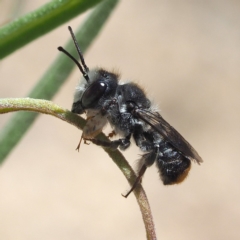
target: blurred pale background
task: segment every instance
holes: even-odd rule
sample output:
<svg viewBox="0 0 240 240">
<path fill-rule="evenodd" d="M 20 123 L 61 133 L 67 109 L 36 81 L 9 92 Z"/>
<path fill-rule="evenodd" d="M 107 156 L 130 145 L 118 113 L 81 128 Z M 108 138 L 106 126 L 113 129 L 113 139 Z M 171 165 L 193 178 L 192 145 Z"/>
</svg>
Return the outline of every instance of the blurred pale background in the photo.
<svg viewBox="0 0 240 240">
<path fill-rule="evenodd" d="M 240 239 L 240 163 L 239 150 L 240 134 L 239 130 L 240 112 L 240 2 L 232 0 L 189 1 L 185 0 L 161 1 L 133 1 L 122 1 L 103 30 L 85 56 L 87 64 L 91 67 L 100 66 L 121 71 L 123 78 L 137 81 L 146 87 L 151 98 L 158 104 L 165 119 L 173 125 L 197 150 L 205 162 L 200 166 L 194 163 L 188 179 L 182 185 L 166 187 L 162 185 L 155 166 L 148 169 L 143 181 L 143 185 L 149 198 L 159 239 L 232 240 Z M 14 150 L 0 169 L 0 238 L 9 240 L 56 239 L 60 240 L 95 239 L 145 239 L 145 231 L 137 204 L 133 194 L 127 200 L 120 196 L 129 188 L 127 181 L 100 147 L 83 145 L 79 154 L 75 149 L 81 134 L 76 128 L 50 116 L 41 115 L 21 142 Z M 24 97 L 53 61 L 60 53 L 55 49 L 60 45 L 64 45 L 70 35 L 66 26 L 70 25 L 75 29 L 83 21 L 83 17 L 78 17 L 16 52 L 0 62 L 0 97 Z M 77 68 L 53 101 L 63 107 L 70 108 L 74 88 L 78 81 L 80 75 Z M 15 13 L 13 7 L 17 1 L 0 0 L 1 25 Z M 34 9 L 49 1 L 40 0 L 35 1 L 26 0 L 20 2 L 19 16 Z M 133 166 L 140 153 L 136 147 L 131 147 L 125 154 Z M 12 115 L 0 116 L 0 125 L 2 128 Z"/>
</svg>

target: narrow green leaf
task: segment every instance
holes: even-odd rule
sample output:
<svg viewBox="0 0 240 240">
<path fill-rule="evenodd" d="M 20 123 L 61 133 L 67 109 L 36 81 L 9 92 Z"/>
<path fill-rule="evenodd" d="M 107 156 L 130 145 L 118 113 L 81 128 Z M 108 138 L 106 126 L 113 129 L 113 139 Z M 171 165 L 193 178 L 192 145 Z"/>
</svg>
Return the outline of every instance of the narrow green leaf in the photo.
<svg viewBox="0 0 240 240">
<path fill-rule="evenodd" d="M 53 0 L 46 4 L 40 8 L 21 17 L 1 28 L 0 29 L 0 60 L 13 52 L 19 48 L 25 45 L 38 37 L 43 35 L 60 25 L 90 8 L 98 3 L 103 0 Z"/>
</svg>

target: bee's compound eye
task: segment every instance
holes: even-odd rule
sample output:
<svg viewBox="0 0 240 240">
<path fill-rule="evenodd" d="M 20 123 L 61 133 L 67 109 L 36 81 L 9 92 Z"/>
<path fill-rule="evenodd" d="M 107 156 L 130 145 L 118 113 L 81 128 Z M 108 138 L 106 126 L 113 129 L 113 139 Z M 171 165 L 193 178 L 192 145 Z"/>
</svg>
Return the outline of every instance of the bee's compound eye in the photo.
<svg viewBox="0 0 240 240">
<path fill-rule="evenodd" d="M 82 104 L 83 108 L 88 108 L 93 107 L 97 104 L 99 100 L 104 94 L 107 87 L 107 85 L 105 83 L 101 82 L 95 82 L 89 86 L 85 91 L 82 97 Z"/>
</svg>

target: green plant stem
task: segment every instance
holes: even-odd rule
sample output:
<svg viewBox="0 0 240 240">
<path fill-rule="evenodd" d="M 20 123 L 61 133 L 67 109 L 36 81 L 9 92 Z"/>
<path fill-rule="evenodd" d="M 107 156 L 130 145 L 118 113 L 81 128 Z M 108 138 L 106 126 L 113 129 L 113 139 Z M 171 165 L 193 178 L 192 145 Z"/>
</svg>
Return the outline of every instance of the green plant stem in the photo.
<svg viewBox="0 0 240 240">
<path fill-rule="evenodd" d="M 68 111 L 49 101 L 37 99 L 25 98 L 15 99 L 0 99 L 0 114 L 12 112 L 17 111 L 32 111 L 40 113 L 48 114 L 56 117 L 71 124 L 80 129 L 83 129 L 86 121 L 79 116 Z M 147 197 L 144 190 L 140 183 L 134 191 L 137 201 L 139 205 L 142 216 L 145 226 L 147 237 L 147 239 L 152 240 L 158 239 L 156 237 L 153 219 Z M 113 151 L 107 148 L 103 148 L 107 153 L 117 165 L 127 179 L 131 186 L 135 182 L 136 176 L 134 172 L 129 164 L 120 151 L 116 150 Z M 108 141 L 108 138 L 102 133 L 97 137 L 105 141 Z"/>
<path fill-rule="evenodd" d="M 0 60 L 16 50 L 42 35 L 43 35 L 60 25 L 83 12 L 92 7 L 98 3 L 103 0 L 53 0 L 46 4 L 40 8 L 19 18 L 12 22 L 0 28 Z"/>
</svg>

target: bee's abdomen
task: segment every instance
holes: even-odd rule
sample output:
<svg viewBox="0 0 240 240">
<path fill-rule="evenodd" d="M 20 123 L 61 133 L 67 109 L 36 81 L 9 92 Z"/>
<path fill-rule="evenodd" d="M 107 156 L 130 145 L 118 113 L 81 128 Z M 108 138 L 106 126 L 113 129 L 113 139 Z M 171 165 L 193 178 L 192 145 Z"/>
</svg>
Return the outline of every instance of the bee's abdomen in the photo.
<svg viewBox="0 0 240 240">
<path fill-rule="evenodd" d="M 160 175 L 164 185 L 168 185 L 175 184 L 182 182 L 186 177 L 191 167 L 191 161 L 173 148 L 169 147 L 170 148 L 164 148 L 162 152 L 161 150 L 156 160 Z"/>
</svg>

